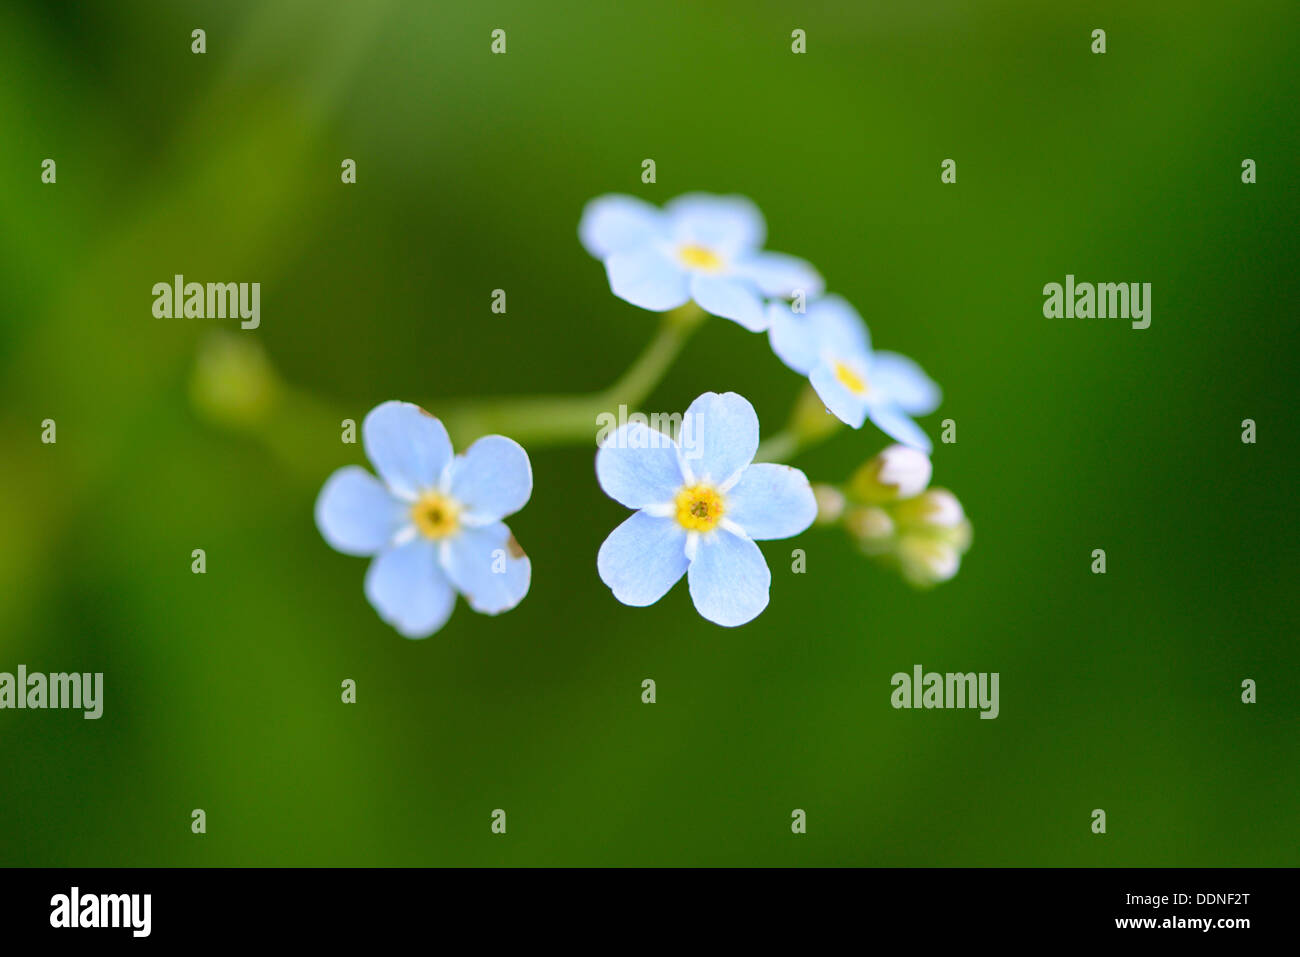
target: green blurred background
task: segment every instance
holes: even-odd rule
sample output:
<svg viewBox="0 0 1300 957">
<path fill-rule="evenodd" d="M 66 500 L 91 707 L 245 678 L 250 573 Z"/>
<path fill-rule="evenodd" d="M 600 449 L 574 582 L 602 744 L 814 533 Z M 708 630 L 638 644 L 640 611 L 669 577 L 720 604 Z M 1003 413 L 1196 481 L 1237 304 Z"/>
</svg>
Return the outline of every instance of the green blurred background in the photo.
<svg viewBox="0 0 1300 957">
<path fill-rule="evenodd" d="M 748 2 L 600 6 L 588 3 L 246 2 L 51 4 L 34 0 L 0 7 L 0 603 L 1 669 L 104 671 L 106 713 L 0 711 L 0 863 L 12 865 L 420 864 L 1293 865 L 1300 855 L 1295 474 L 1298 21 L 1294 2 L 787 4 Z M 647 610 L 621 607 L 594 573 L 597 546 L 626 513 L 596 487 L 592 448 L 531 449 L 536 492 L 511 526 L 533 559 L 533 588 L 519 609 L 494 620 L 460 608 L 428 641 L 405 641 L 380 621 L 361 594 L 365 561 L 331 552 L 313 526 L 312 503 L 328 472 L 363 455 L 339 440 L 338 421 L 394 397 L 437 408 L 449 396 L 593 390 L 613 381 L 650 336 L 654 317 L 616 299 L 575 236 L 582 204 L 612 190 L 660 201 L 691 189 L 748 194 L 767 214 L 771 248 L 806 256 L 866 317 L 877 345 L 916 357 L 946 390 L 929 430 L 954 417 L 959 441 L 936 449 L 935 480 L 961 496 L 976 535 L 957 580 L 923 594 L 861 558 L 837 531 L 764 545 L 774 576 L 771 607 L 749 627 L 721 630 L 695 615 L 683 584 Z M 671 413 L 708 388 L 746 394 L 771 433 L 801 388 L 760 337 L 709 321 L 647 405 Z M 258 343 L 295 392 L 267 441 L 199 414 L 189 394 L 196 354 L 216 326 Z M 914 666 L 1001 673 L 1001 715 L 891 709 L 889 676 Z M 261 281 L 262 328 L 151 316 L 151 286 L 178 273 L 199 281 Z M 1153 324 L 1042 318 L 1042 287 L 1069 272 L 1083 281 L 1151 281 Z M 886 443 L 868 426 L 796 459 L 813 479 L 839 480 Z M 58 160 L 58 185 L 39 183 L 42 158 Z M 790 574 L 790 548 L 807 550 L 808 574 Z M 357 185 L 339 183 L 342 158 L 358 161 Z M 957 160 L 958 184 L 940 185 L 940 161 Z M 207 550 L 207 575 L 190 574 L 191 549 Z M 42 419 L 58 421 L 57 445 L 39 443 Z M 1240 703 L 1242 679 L 1258 681 L 1259 704 Z M 190 809 L 207 811 L 208 834 L 190 833 Z M 492 809 L 508 811 L 508 834 L 490 834 Z M 791 834 L 791 809 L 808 811 L 808 834 Z M 1107 810 L 1108 834 L 1091 834 L 1091 809 Z M 357 680 L 358 703 L 339 703 L 342 679 Z M 1101 547 L 1110 573 L 1090 575 L 1091 549 Z M 1239 441 L 1245 417 L 1258 421 L 1258 445 Z M 496 27 L 507 30 L 508 54 L 488 53 Z M 1258 162 L 1258 184 L 1240 183 L 1244 157 Z M 193 28 L 207 30 L 207 54 L 189 52 Z M 792 29 L 807 31 L 807 55 L 790 53 Z M 496 287 L 508 290 L 508 315 L 489 310 Z M 658 704 L 640 703 L 645 677 L 658 681 Z M 1109 33 L 1105 56 L 1088 51 L 1096 27 Z M 658 183 L 640 183 L 642 159 L 657 161 Z"/>
</svg>

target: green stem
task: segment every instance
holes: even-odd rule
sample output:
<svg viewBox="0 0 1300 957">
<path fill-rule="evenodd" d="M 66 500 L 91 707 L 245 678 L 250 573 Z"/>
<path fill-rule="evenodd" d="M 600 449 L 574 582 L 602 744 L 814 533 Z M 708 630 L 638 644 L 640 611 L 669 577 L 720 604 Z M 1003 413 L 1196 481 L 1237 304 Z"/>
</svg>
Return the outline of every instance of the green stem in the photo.
<svg viewBox="0 0 1300 957">
<path fill-rule="evenodd" d="M 604 397 L 608 402 L 620 402 L 630 407 L 641 405 L 666 373 L 691 335 L 699 326 L 706 315 L 693 301 L 664 315 L 655 336 L 632 365 L 606 392 Z"/>
<path fill-rule="evenodd" d="M 786 462 L 805 449 L 824 440 L 839 430 L 840 421 L 829 413 L 820 399 L 810 386 L 804 389 L 797 400 L 785 428 L 762 441 L 756 453 L 755 462 Z"/>
<path fill-rule="evenodd" d="M 487 433 L 505 434 L 527 446 L 594 441 L 598 430 L 597 416 L 622 404 L 632 411 L 640 406 L 663 377 L 705 315 L 693 302 L 664 315 L 654 336 L 629 369 L 609 387 L 596 393 L 564 396 L 510 396 L 476 399 L 442 401 L 431 407 L 444 422 L 458 447 Z"/>
<path fill-rule="evenodd" d="M 562 396 L 520 396 L 439 400 L 428 407 L 445 423 L 456 447 L 463 448 L 484 434 L 504 434 L 529 447 L 595 443 L 600 415 L 623 407 L 636 412 L 662 379 L 706 314 L 693 302 L 663 315 L 655 335 L 625 373 L 606 389 L 593 393 Z M 324 438 L 354 416 L 280 381 L 261 352 L 242 339 L 225 337 L 203 349 L 193 387 L 197 409 L 219 424 L 258 434 L 282 460 L 309 475 L 320 473 L 335 457 L 322 458 L 323 451 L 332 445 Z M 781 463 L 830 436 L 840 425 L 808 387 L 797 401 L 786 426 L 760 443 L 755 460 Z"/>
</svg>

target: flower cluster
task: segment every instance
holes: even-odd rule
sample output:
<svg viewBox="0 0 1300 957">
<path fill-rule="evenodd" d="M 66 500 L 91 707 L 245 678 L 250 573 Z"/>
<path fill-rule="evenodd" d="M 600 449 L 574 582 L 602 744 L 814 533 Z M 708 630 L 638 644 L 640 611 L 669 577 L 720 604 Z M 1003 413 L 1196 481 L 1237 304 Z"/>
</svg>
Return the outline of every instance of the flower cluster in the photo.
<svg viewBox="0 0 1300 957">
<path fill-rule="evenodd" d="M 634 418 L 606 437 L 596 453 L 595 476 L 604 493 L 634 512 L 608 535 L 596 555 L 596 571 L 618 601 L 631 606 L 653 605 L 684 577 L 699 615 L 722 626 L 738 626 L 753 620 L 767 607 L 772 576 L 757 541 L 795 537 L 814 523 L 845 526 L 867 554 L 895 565 L 913 584 L 931 585 L 954 576 L 970 540 L 970 526 L 958 500 L 944 489 L 929 488 L 931 441 L 912 418 L 933 412 L 942 398 L 938 387 L 910 358 L 873 349 L 866 325 L 847 301 L 825 293 L 818 271 L 799 258 L 763 250 L 766 228 L 758 209 L 744 197 L 688 194 L 657 208 L 633 197 L 612 195 L 595 199 L 584 209 L 578 233 L 585 248 L 603 262 L 614 295 L 645 309 L 668 312 L 689 303 L 768 337 L 775 355 L 810 384 L 791 419 L 796 440 L 825 435 L 832 416 L 858 430 L 868 421 L 898 442 L 862 467 L 843 488 L 811 484 L 803 472 L 785 464 L 753 462 L 759 450 L 759 420 L 751 403 L 736 393 L 705 392 L 692 402 L 672 435 Z M 366 416 L 362 428 L 365 451 L 379 477 L 356 465 L 339 469 L 327 479 L 316 500 L 315 521 L 327 543 L 344 554 L 372 557 L 363 591 L 382 619 L 408 638 L 427 637 L 448 621 L 459 593 L 475 611 L 494 615 L 514 608 L 528 593 L 532 565 L 502 520 L 524 507 L 532 493 L 532 470 L 525 449 L 506 436 L 487 435 L 456 456 L 443 422 L 408 402 L 384 402 Z M 203 396 L 229 393 L 211 375 Z"/>
<path fill-rule="evenodd" d="M 909 416 L 933 413 L 941 401 L 940 389 L 913 361 L 895 353 L 872 351 L 868 329 L 858 313 L 841 296 L 821 296 L 825 284 L 814 268 L 799 258 L 761 250 L 767 229 L 760 211 L 746 198 L 695 193 L 678 197 L 660 208 L 626 195 L 606 195 L 587 204 L 578 231 L 585 249 L 604 263 L 613 294 L 646 310 L 667 311 L 692 300 L 706 312 L 735 321 L 752 332 L 767 331 L 774 354 L 789 368 L 806 377 L 831 414 L 856 430 L 869 420 L 894 440 L 929 452 L 931 441 Z"/>
</svg>

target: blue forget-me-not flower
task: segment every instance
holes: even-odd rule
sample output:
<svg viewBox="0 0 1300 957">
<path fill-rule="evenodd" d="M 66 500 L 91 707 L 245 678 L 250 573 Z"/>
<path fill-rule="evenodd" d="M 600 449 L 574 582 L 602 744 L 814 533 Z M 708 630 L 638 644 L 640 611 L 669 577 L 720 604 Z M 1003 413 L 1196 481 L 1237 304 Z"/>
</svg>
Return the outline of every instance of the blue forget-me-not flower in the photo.
<svg viewBox="0 0 1300 957">
<path fill-rule="evenodd" d="M 941 401 L 941 390 L 911 359 L 892 352 L 873 352 L 865 323 L 851 305 L 839 296 L 831 295 L 809 303 L 804 315 L 797 314 L 786 303 L 770 303 L 769 339 L 774 352 L 789 368 L 808 377 L 813 389 L 831 413 L 853 428 L 860 428 L 868 418 L 894 440 L 929 453 L 933 443 L 910 416 L 933 413 Z"/>
<path fill-rule="evenodd" d="M 364 579 L 365 595 L 382 618 L 407 638 L 424 638 L 440 629 L 452 613 L 458 591 L 475 611 L 494 615 L 517 606 L 529 590 L 531 564 L 501 519 L 523 508 L 532 493 L 532 468 L 524 448 L 509 438 L 493 434 L 475 441 L 463 455 L 456 456 L 443 423 L 414 404 L 389 400 L 367 414 L 362 427 L 364 448 L 380 478 L 355 465 L 339 469 L 325 482 L 315 505 L 316 524 L 328 544 L 347 555 L 374 556 Z"/>
<path fill-rule="evenodd" d="M 599 575 L 622 603 L 642 607 L 658 601 L 685 574 L 695 607 L 704 618 L 724 626 L 738 626 L 755 618 L 768 605 L 771 574 L 755 540 L 790 538 L 806 529 L 816 516 L 817 503 L 804 472 L 782 464 L 751 464 L 759 444 L 759 423 L 752 405 L 738 393 L 707 393 L 698 397 L 684 414 L 677 441 L 641 422 L 630 422 L 611 435 L 596 456 L 596 472 L 603 491 L 620 503 L 637 511 L 606 538 L 597 557 Z"/>
<path fill-rule="evenodd" d="M 799 292 L 808 297 L 819 295 L 825 286 L 817 271 L 805 261 L 784 254 L 762 251 L 767 229 L 760 211 L 747 197 L 690 193 L 671 200 L 661 209 L 629 195 L 609 194 L 590 201 L 584 209 L 578 232 L 585 248 L 605 265 L 612 291 L 618 297 L 647 310 L 668 311 L 693 300 L 706 312 L 732 320 L 754 332 L 766 329 L 765 297 L 790 298 Z"/>
</svg>

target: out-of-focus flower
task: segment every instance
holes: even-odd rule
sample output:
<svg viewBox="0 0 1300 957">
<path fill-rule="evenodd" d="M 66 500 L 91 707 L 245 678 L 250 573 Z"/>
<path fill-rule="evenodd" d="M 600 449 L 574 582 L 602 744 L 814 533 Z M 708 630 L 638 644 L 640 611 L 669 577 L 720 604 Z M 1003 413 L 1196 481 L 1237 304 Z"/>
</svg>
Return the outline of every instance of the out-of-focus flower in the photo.
<svg viewBox="0 0 1300 957">
<path fill-rule="evenodd" d="M 248 427 L 263 422 L 271 412 L 277 396 L 277 377 L 263 348 L 254 338 L 231 333 L 213 331 L 201 341 L 190 385 L 190 394 L 197 410 L 212 421 L 227 427 Z"/>
<path fill-rule="evenodd" d="M 817 502 L 804 472 L 782 464 L 751 464 L 759 443 L 759 422 L 751 404 L 737 393 L 699 395 L 684 415 L 679 441 L 637 422 L 629 423 L 609 437 L 596 456 L 597 478 L 607 495 L 636 512 L 608 536 L 597 554 L 597 572 L 618 600 L 628 605 L 645 606 L 659 601 L 683 575 L 687 575 L 691 598 L 702 617 L 724 626 L 738 626 L 755 618 L 768 605 L 771 574 L 755 540 L 788 538 L 808 528 L 817 514 Z"/>
<path fill-rule="evenodd" d="M 956 575 L 960 566 L 961 553 L 956 547 L 948 543 L 919 536 L 905 536 L 899 540 L 897 554 L 902 574 L 910 582 L 919 587 L 927 587 L 947 581 Z"/>
<path fill-rule="evenodd" d="M 817 483 L 812 486 L 817 505 L 817 515 L 815 521 L 818 526 L 833 524 L 839 521 L 843 515 L 846 503 L 845 495 L 838 489 L 831 485 L 823 483 Z"/>
<path fill-rule="evenodd" d="M 966 520 L 964 510 L 959 501 L 949 490 L 942 488 L 935 488 L 900 503 L 896 511 L 899 519 L 906 527 L 935 531 L 948 531 L 960 528 Z"/>
<path fill-rule="evenodd" d="M 594 199 L 584 208 L 578 234 L 586 250 L 604 263 L 613 294 L 637 306 L 654 311 L 668 311 L 693 300 L 708 313 L 733 320 L 753 332 L 766 329 L 765 297 L 789 298 L 800 292 L 806 297 L 819 296 L 825 285 L 813 266 L 795 257 L 762 250 L 767 230 L 760 210 L 746 197 L 690 193 L 671 200 L 661 209 L 629 195 L 611 194 Z"/>
<path fill-rule="evenodd" d="M 362 428 L 365 452 L 379 475 L 378 480 L 359 465 L 341 468 L 328 478 L 317 499 L 314 518 L 323 537 L 335 549 L 349 555 L 374 556 L 364 580 L 365 594 L 382 619 L 408 638 L 424 638 L 440 629 L 452 613 L 458 591 L 475 611 L 492 615 L 514 608 L 529 591 L 531 563 L 501 519 L 523 508 L 532 493 L 532 472 L 526 451 L 513 440 L 495 434 L 480 439 L 457 457 L 442 423 L 414 404 L 392 401 L 379 405 L 366 416 Z"/>
<path fill-rule="evenodd" d="M 877 506 L 863 506 L 850 509 L 845 515 L 845 525 L 850 534 L 868 554 L 881 554 L 889 551 L 893 547 L 896 526 L 890 515 L 884 508 Z"/>
<path fill-rule="evenodd" d="M 830 295 L 809 303 L 805 314 L 796 313 L 789 304 L 774 302 L 769 305 L 769 337 L 774 352 L 789 367 L 807 378 L 825 405 L 837 418 L 854 428 L 861 428 L 868 418 L 894 440 L 928 453 L 933 448 L 930 440 L 910 416 L 932 413 L 942 400 L 939 388 L 912 360 L 895 353 L 873 351 L 865 323 L 851 305 L 839 296 Z"/>
<path fill-rule="evenodd" d="M 899 527 L 898 558 L 902 573 L 913 585 L 928 586 L 949 580 L 957 574 L 963 553 L 970 547 L 972 535 L 971 526 L 958 499 L 948 489 L 934 488 L 915 498 L 899 503 L 894 514 Z"/>
</svg>

